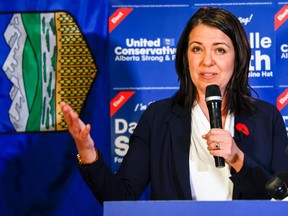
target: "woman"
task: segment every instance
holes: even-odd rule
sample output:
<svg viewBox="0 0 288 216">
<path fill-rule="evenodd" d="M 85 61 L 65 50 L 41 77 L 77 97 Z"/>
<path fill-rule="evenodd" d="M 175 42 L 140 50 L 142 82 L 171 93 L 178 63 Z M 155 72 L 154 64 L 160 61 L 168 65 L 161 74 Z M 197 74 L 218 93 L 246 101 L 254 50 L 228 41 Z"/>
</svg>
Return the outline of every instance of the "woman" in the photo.
<svg viewBox="0 0 288 216">
<path fill-rule="evenodd" d="M 143 114 L 130 139 L 128 151 L 117 174 L 112 173 L 105 163 L 99 152 L 94 149 L 94 143 L 89 134 L 91 125 L 85 125 L 68 105 L 62 102 L 61 107 L 70 132 L 77 144 L 79 168 L 84 179 L 96 197 L 100 202 L 111 200 L 134 200 L 138 199 L 147 186 L 151 185 L 151 200 L 220 200 L 243 199 L 270 199 L 265 189 L 265 184 L 273 174 L 279 171 L 288 169 L 288 160 L 284 152 L 288 142 L 285 126 L 281 114 L 274 106 L 265 102 L 251 97 L 250 88 L 248 84 L 248 71 L 250 59 L 250 49 L 247 37 L 243 28 L 237 18 L 228 11 L 217 8 L 200 8 L 191 18 L 187 24 L 180 38 L 177 48 L 176 67 L 180 85 L 179 91 L 171 98 L 152 103 Z M 208 109 L 205 100 L 205 92 L 207 85 L 215 84 L 220 87 L 222 98 L 222 121 L 223 129 L 218 128 L 210 129 Z M 223 168 L 215 168 L 213 156 L 223 157 L 227 165 Z"/>
</svg>

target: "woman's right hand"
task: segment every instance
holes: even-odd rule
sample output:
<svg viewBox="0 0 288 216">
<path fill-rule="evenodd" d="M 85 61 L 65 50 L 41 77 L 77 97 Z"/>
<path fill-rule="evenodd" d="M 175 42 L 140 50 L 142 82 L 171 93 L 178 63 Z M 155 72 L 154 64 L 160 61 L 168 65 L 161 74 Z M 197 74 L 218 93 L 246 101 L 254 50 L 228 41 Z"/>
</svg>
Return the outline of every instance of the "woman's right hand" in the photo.
<svg viewBox="0 0 288 216">
<path fill-rule="evenodd" d="M 85 125 L 78 115 L 69 105 L 64 102 L 61 102 L 60 105 L 63 115 L 68 127 L 68 129 L 70 133 L 74 139 L 75 143 L 76 143 L 77 149 L 82 161 L 86 163 L 90 163 L 94 161 L 98 156 L 95 150 L 94 146 L 94 142 L 90 135 L 90 132 L 91 128 L 90 124 Z"/>
</svg>

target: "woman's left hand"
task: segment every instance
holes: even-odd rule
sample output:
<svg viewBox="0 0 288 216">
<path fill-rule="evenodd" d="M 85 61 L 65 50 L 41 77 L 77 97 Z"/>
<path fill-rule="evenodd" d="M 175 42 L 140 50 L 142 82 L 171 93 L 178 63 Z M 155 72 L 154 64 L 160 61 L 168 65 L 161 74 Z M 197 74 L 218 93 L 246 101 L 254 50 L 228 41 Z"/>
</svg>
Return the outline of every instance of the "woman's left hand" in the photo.
<svg viewBox="0 0 288 216">
<path fill-rule="evenodd" d="M 236 170 L 236 172 L 239 172 L 243 165 L 244 161 L 244 153 L 239 149 L 234 140 L 230 132 L 223 129 L 217 128 L 213 128 L 207 133 L 201 137 L 207 141 L 207 148 L 211 155 L 220 157 L 224 158 L 226 162 Z"/>
</svg>

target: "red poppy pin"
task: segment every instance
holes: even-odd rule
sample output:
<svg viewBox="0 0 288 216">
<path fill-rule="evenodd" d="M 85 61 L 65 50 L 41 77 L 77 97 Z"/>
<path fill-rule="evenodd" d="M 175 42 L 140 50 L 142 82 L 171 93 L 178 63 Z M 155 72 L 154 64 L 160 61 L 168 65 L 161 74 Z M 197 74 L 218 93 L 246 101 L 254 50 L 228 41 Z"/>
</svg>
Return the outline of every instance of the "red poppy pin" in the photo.
<svg viewBox="0 0 288 216">
<path fill-rule="evenodd" d="M 237 123 L 236 126 L 236 130 L 242 133 L 247 136 L 249 135 L 249 130 L 247 126 L 245 124 L 241 123 Z"/>
</svg>

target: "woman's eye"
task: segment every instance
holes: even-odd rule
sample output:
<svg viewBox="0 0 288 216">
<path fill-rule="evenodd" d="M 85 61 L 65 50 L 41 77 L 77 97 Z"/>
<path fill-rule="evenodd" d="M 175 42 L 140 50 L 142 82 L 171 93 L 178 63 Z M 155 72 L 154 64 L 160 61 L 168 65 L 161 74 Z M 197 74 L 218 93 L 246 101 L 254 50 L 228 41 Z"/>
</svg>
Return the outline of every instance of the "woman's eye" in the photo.
<svg viewBox="0 0 288 216">
<path fill-rule="evenodd" d="M 226 53 L 225 49 L 221 48 L 217 48 L 216 51 L 216 53 L 221 54 L 222 54 Z"/>
<path fill-rule="evenodd" d="M 193 47 L 192 50 L 192 52 L 197 53 L 198 53 L 202 50 L 201 49 L 200 47 Z"/>
</svg>

